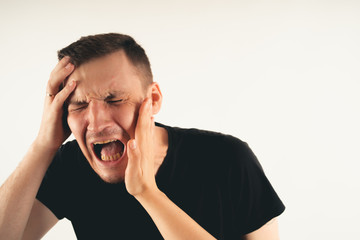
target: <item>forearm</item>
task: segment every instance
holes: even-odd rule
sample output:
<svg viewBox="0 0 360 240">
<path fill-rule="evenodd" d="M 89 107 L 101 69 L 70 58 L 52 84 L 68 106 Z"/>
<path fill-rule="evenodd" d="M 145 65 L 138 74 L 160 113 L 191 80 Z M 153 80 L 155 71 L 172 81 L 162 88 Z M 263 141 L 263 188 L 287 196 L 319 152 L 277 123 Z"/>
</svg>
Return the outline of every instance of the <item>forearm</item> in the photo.
<svg viewBox="0 0 360 240">
<path fill-rule="evenodd" d="M 43 146 L 40 145 L 35 142 L 31 146 L 23 159 L 15 170 L 0 188 L 0 239 L 19 239 L 24 231 L 26 225 L 39 187 L 47 169 L 55 153 L 55 149 L 47 149 Z"/>
<path fill-rule="evenodd" d="M 136 198 L 145 209 L 151 217 L 162 235 L 164 239 L 169 239 L 173 240 L 180 239 L 195 239 L 199 240 L 204 239 L 216 239 L 204 229 L 188 215 L 181 209 L 170 200 L 165 194 L 160 191 L 152 192 L 144 192 L 141 196 L 136 196 Z"/>
</svg>

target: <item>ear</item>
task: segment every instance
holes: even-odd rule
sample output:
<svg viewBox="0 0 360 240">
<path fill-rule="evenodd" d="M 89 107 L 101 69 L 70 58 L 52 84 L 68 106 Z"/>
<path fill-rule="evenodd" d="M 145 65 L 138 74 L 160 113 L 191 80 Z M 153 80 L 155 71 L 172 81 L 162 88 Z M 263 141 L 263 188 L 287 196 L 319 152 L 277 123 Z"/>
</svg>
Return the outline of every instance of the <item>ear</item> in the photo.
<svg viewBox="0 0 360 240">
<path fill-rule="evenodd" d="M 148 94 L 148 97 L 152 99 L 152 115 L 155 115 L 160 111 L 162 102 L 162 94 L 158 83 L 154 82 L 150 85 L 150 86 Z"/>
</svg>

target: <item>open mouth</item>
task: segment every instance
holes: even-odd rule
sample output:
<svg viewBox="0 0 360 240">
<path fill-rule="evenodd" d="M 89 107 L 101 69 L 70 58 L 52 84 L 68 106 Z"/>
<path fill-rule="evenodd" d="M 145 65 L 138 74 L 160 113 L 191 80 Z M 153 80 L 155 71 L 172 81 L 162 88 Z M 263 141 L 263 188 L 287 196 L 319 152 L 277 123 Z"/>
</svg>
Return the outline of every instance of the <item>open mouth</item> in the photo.
<svg viewBox="0 0 360 240">
<path fill-rule="evenodd" d="M 94 148 L 94 152 L 98 159 L 102 160 L 103 161 L 115 161 L 121 158 L 124 152 L 124 144 L 120 141 L 115 139 L 113 140 L 108 140 L 100 142 L 96 142 L 93 144 Z"/>
</svg>

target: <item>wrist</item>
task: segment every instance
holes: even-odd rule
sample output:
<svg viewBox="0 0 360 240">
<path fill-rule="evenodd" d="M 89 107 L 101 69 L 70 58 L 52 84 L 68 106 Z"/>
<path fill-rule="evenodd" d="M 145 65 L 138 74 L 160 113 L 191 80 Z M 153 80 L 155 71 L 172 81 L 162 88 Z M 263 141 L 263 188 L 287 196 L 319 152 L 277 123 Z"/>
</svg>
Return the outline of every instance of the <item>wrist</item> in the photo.
<svg viewBox="0 0 360 240">
<path fill-rule="evenodd" d="M 59 147 L 55 146 L 52 145 L 46 142 L 42 141 L 38 138 L 36 138 L 30 146 L 29 151 L 31 153 L 33 153 L 40 156 L 44 159 L 48 159 L 52 160 L 53 157 L 56 153 Z"/>
<path fill-rule="evenodd" d="M 144 191 L 141 193 L 134 196 L 136 200 L 142 204 L 146 202 L 156 201 L 161 198 L 166 197 L 167 197 L 164 193 L 157 188 L 153 189 L 148 189 L 145 191 Z"/>
<path fill-rule="evenodd" d="M 62 145 L 54 144 L 51 141 L 45 140 L 39 134 L 35 139 L 31 145 L 31 148 L 33 148 L 39 151 L 52 153 L 56 153 L 56 152 L 59 148 Z"/>
</svg>

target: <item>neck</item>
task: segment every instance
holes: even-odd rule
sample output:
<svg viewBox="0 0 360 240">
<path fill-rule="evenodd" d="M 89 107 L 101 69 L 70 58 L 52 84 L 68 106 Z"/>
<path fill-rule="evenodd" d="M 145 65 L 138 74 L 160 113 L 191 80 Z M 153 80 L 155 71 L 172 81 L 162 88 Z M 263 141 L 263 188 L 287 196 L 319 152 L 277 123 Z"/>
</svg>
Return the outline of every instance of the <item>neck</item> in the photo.
<svg viewBox="0 0 360 240">
<path fill-rule="evenodd" d="M 166 156 L 168 148 L 168 133 L 166 129 L 165 128 L 156 126 L 155 129 L 155 172 L 157 172 L 157 171 L 163 162 Z"/>
</svg>

